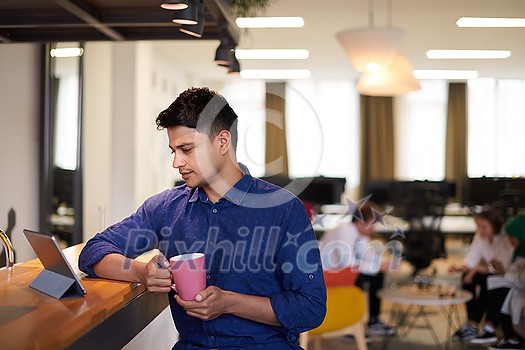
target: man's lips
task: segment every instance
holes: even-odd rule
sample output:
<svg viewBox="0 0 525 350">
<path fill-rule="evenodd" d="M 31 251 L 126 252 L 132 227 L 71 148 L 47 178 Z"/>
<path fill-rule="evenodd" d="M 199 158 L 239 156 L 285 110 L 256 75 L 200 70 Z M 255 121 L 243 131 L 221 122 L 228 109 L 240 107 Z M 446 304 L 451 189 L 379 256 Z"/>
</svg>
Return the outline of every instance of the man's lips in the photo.
<svg viewBox="0 0 525 350">
<path fill-rule="evenodd" d="M 190 171 L 186 171 L 188 172 L 180 172 L 181 177 L 185 180 L 190 177 L 190 175 L 193 173 Z"/>
</svg>

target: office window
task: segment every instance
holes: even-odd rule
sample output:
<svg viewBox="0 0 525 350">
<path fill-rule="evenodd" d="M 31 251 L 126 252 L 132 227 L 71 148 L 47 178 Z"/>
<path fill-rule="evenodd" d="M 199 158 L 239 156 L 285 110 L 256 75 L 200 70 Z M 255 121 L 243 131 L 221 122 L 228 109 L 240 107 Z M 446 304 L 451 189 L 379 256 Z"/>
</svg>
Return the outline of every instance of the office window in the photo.
<svg viewBox="0 0 525 350">
<path fill-rule="evenodd" d="M 265 107 L 265 97 L 266 89 L 264 81 L 252 80 L 237 80 L 229 83 L 225 88 L 221 90 L 221 94 L 226 98 L 238 116 L 238 138 L 237 155 L 238 161 L 246 165 L 253 176 L 264 176 L 265 170 L 265 122 L 266 118 Z"/>
<path fill-rule="evenodd" d="M 421 81 L 421 90 L 398 97 L 394 100 L 395 116 L 395 156 L 395 178 L 401 180 L 443 180 L 445 176 L 446 124 L 447 97 L 448 89 L 446 81 L 436 80 Z"/>
<path fill-rule="evenodd" d="M 55 74 L 56 76 L 55 83 L 58 87 L 55 111 L 55 134 L 54 157 L 55 166 L 62 169 L 75 171 L 78 166 L 78 151 L 79 111 L 79 58 L 60 58 L 55 58 Z"/>
<path fill-rule="evenodd" d="M 492 177 L 504 177 L 525 176 L 525 80 L 497 80 L 489 78 L 479 79 L 469 81 L 468 86 L 468 177 L 475 177 L 487 176 Z"/>
<path fill-rule="evenodd" d="M 358 96 L 353 82 L 345 80 L 314 80 L 294 81 L 287 83 L 286 96 L 286 128 L 289 168 L 290 177 L 307 177 L 312 176 L 343 177 L 347 179 L 347 189 L 351 190 L 356 188 L 359 184 L 359 107 Z"/>
</svg>

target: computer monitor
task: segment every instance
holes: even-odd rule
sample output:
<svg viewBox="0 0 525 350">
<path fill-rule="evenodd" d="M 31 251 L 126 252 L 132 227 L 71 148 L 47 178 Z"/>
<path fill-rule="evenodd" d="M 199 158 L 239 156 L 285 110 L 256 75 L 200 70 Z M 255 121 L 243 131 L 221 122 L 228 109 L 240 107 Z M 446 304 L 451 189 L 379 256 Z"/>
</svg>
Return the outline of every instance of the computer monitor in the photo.
<svg viewBox="0 0 525 350">
<path fill-rule="evenodd" d="M 462 201 L 464 205 L 487 205 L 499 201 L 502 191 L 510 189 L 516 189 L 525 190 L 525 178 L 508 178 L 486 177 L 482 177 L 480 178 L 466 178 L 464 182 L 463 197 Z"/>
</svg>

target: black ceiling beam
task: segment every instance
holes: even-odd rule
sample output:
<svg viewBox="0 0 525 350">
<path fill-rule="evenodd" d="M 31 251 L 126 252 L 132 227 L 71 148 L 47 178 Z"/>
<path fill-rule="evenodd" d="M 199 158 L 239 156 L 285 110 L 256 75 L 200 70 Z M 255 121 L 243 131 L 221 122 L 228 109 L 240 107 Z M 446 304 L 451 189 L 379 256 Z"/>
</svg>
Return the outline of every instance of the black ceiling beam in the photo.
<svg viewBox="0 0 525 350">
<path fill-rule="evenodd" d="M 100 32 L 91 28 L 91 31 L 65 30 L 49 30 L 27 29 L 22 29 L 13 31 L 11 37 L 13 42 L 39 42 L 43 43 L 48 42 L 62 42 L 85 41 L 107 41 L 111 40 L 107 36 Z"/>
<path fill-rule="evenodd" d="M 129 9 L 118 8 L 106 9 L 102 19 L 103 23 L 121 24 L 138 23 L 172 23 L 173 13 L 172 11 L 167 11 L 159 7 L 157 8 L 127 8 Z"/>
<path fill-rule="evenodd" d="M 91 26 L 91 25 L 68 12 L 61 10 L 47 10 L 30 12 L 23 10 L 16 10 L 12 11 L 0 11 L 0 28 L 35 28 L 58 27 Z M 172 21 L 173 13 L 169 11 L 164 10 L 160 9 L 144 8 L 123 9 L 119 8 L 105 10 L 104 15 L 100 17 L 99 22 L 108 27 L 135 27 L 140 26 L 145 27 L 152 26 L 176 26 Z M 204 15 L 207 26 L 217 25 L 216 20 L 207 11 Z"/>
<path fill-rule="evenodd" d="M 43 9 L 41 10 L 4 10 L 0 11 L 0 27 L 18 28 L 48 25 L 57 24 L 81 24 L 85 22 L 68 12 L 62 9 L 54 10 L 47 10 Z"/>
<path fill-rule="evenodd" d="M 112 39 L 89 27 L 84 30 L 77 28 L 69 30 L 63 30 L 57 29 L 51 30 L 25 29 L 21 29 L 13 32 L 11 40 L 14 42 L 55 42 L 78 41 L 108 41 Z M 127 40 L 220 40 L 222 33 L 214 28 L 205 32 L 201 39 L 190 36 L 179 31 L 177 27 L 169 29 L 167 28 L 154 27 L 150 28 L 126 28 L 122 30 Z"/>
<path fill-rule="evenodd" d="M 80 0 L 54 0 L 54 2 L 58 4 L 62 7 L 93 27 L 105 35 L 113 40 L 121 41 L 126 39 L 117 31 L 113 29 L 108 27 L 100 21 L 100 16 L 94 8 L 90 5 Z"/>
</svg>

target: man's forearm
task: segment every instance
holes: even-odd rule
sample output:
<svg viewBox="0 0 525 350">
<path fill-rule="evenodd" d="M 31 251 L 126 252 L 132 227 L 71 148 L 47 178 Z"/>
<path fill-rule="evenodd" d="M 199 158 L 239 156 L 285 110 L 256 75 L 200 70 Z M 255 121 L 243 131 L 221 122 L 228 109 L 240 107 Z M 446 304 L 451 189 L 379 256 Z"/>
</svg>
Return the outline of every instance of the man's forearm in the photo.
<svg viewBox="0 0 525 350">
<path fill-rule="evenodd" d="M 128 258 L 120 254 L 113 253 L 107 255 L 101 260 L 93 266 L 93 270 L 99 277 L 117 280 L 142 283 L 141 276 L 141 270 L 143 270 L 146 264 Z"/>
<path fill-rule="evenodd" d="M 235 292 L 225 291 L 228 301 L 227 313 L 256 322 L 277 326 L 281 326 L 280 322 L 277 319 L 273 309 L 269 298 L 236 293 Z"/>
</svg>

